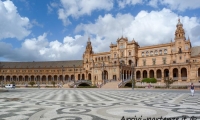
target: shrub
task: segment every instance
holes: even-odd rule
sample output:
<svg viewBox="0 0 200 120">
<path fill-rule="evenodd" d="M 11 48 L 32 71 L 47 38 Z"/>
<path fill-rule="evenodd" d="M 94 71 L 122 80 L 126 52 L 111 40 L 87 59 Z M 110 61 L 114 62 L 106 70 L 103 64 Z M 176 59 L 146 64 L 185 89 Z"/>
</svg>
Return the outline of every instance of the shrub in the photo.
<svg viewBox="0 0 200 120">
<path fill-rule="evenodd" d="M 35 83 L 36 82 L 32 81 L 28 83 L 33 87 L 33 86 Z"/>
<path fill-rule="evenodd" d="M 172 83 L 173 84 L 174 82 L 176 81 L 171 78 L 168 79 L 168 81 L 165 77 L 164 79 L 164 81 L 166 88 L 168 88 L 169 89 Z"/>
<path fill-rule="evenodd" d="M 56 85 L 55 81 L 50 82 L 52 83 L 53 87 L 55 87 L 55 83 Z"/>
<path fill-rule="evenodd" d="M 156 83 L 158 81 L 154 78 L 145 78 L 141 81 L 143 82 L 150 83 Z"/>
<path fill-rule="evenodd" d="M 97 88 L 97 86 L 79 86 L 76 88 Z"/>
</svg>

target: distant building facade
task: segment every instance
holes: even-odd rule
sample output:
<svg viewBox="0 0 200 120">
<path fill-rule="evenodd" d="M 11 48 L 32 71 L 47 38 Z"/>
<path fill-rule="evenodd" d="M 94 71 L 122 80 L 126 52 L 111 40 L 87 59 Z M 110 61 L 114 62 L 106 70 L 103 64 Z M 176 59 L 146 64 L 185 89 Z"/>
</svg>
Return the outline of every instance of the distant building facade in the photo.
<svg viewBox="0 0 200 120">
<path fill-rule="evenodd" d="M 134 73 L 134 77 L 137 82 L 141 82 L 143 78 L 156 78 L 158 82 L 163 82 L 165 78 L 171 78 L 177 81 L 182 82 L 200 82 L 200 46 L 192 47 L 190 40 L 185 38 L 185 32 L 183 28 L 183 24 L 178 20 L 176 27 L 175 36 L 174 40 L 169 43 L 149 46 L 140 47 L 138 43 L 134 40 L 130 41 L 126 38 L 122 37 L 118 39 L 116 44 L 110 44 L 110 52 L 94 53 L 93 51 L 91 42 L 89 37 L 87 44 L 86 49 L 83 55 L 83 60 L 65 61 L 56 61 L 34 62 L 0 62 L 0 79 L 1 83 L 8 83 L 13 81 L 19 84 L 25 84 L 31 81 L 41 82 L 39 84 L 51 84 L 52 81 L 65 83 L 69 80 L 91 80 L 94 85 L 103 83 L 105 79 L 106 80 L 124 80 L 133 78 L 133 71 Z"/>
</svg>

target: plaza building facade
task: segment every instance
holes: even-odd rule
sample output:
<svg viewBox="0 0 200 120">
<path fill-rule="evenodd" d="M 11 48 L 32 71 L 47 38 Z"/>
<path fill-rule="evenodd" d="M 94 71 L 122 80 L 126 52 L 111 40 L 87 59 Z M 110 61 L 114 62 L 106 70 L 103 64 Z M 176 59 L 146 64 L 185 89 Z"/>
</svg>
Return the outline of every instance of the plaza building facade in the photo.
<svg viewBox="0 0 200 120">
<path fill-rule="evenodd" d="M 88 39 L 85 51 L 83 55 L 83 60 L 61 61 L 27 62 L 0 62 L 0 80 L 2 84 L 8 83 L 13 81 L 18 84 L 25 84 L 31 81 L 41 82 L 39 84 L 51 84 L 52 81 L 66 83 L 71 80 L 91 80 L 92 84 L 95 85 L 104 83 L 107 80 L 116 80 L 123 81 L 134 78 L 137 82 L 141 82 L 143 78 L 156 78 L 158 82 L 164 82 L 164 78 L 171 78 L 179 82 L 200 82 L 200 46 L 192 47 L 192 45 L 189 38 L 185 39 L 185 32 L 182 24 L 179 19 L 176 28 L 174 40 L 168 43 L 141 47 L 134 39 L 130 41 L 126 38 L 122 37 L 117 39 L 116 44 L 110 44 L 110 51 L 98 53 L 94 53 L 92 48 L 92 44 L 89 37 Z"/>
</svg>

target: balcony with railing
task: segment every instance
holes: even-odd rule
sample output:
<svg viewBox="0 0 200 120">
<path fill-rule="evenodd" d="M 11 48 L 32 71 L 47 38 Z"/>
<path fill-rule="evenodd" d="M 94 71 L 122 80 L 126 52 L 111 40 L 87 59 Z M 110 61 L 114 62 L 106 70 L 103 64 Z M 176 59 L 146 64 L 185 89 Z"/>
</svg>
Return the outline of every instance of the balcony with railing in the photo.
<svg viewBox="0 0 200 120">
<path fill-rule="evenodd" d="M 181 77 L 181 80 L 187 80 L 187 77 Z"/>
<path fill-rule="evenodd" d="M 178 80 L 178 77 L 173 77 L 173 80 Z"/>
<path fill-rule="evenodd" d="M 136 78 L 137 81 L 140 81 L 142 79 L 140 78 Z"/>
<path fill-rule="evenodd" d="M 162 78 L 157 78 L 157 80 L 162 80 Z"/>
</svg>

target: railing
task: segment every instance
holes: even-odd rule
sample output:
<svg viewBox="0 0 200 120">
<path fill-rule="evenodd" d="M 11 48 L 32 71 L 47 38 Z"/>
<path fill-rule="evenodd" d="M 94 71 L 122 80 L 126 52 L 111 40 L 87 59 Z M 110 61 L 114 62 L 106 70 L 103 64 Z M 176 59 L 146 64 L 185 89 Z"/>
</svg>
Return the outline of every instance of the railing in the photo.
<svg viewBox="0 0 200 120">
<path fill-rule="evenodd" d="M 82 83 L 87 83 L 91 85 L 92 84 L 91 81 L 87 80 L 78 80 L 74 82 L 73 81 L 70 85 L 69 83 L 69 87 L 75 87 L 73 86 L 78 85 Z"/>
<path fill-rule="evenodd" d="M 121 85 L 122 87 L 123 82 L 122 80 L 118 85 L 118 87 L 119 89 Z"/>
<path fill-rule="evenodd" d="M 157 80 L 161 80 L 163 78 L 157 78 Z"/>
<path fill-rule="evenodd" d="M 173 80 L 178 80 L 178 77 L 173 77 Z"/>
<path fill-rule="evenodd" d="M 118 88 L 119 88 L 123 85 L 124 85 L 132 80 L 130 79 L 124 79 L 126 80 L 122 81 L 118 84 Z"/>
<path fill-rule="evenodd" d="M 187 80 L 187 77 L 181 77 L 181 80 Z"/>
<path fill-rule="evenodd" d="M 140 80 L 142 78 L 136 78 L 136 80 Z"/>
<path fill-rule="evenodd" d="M 103 83 L 99 85 L 100 88 L 105 84 Z"/>
</svg>

